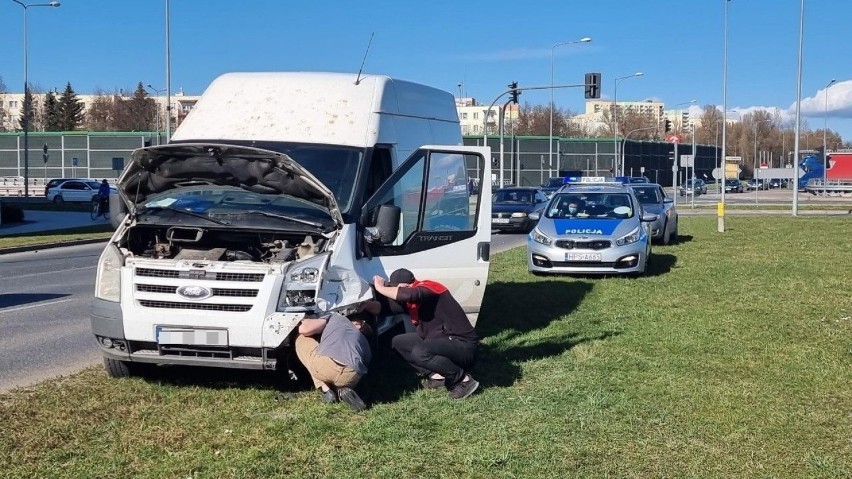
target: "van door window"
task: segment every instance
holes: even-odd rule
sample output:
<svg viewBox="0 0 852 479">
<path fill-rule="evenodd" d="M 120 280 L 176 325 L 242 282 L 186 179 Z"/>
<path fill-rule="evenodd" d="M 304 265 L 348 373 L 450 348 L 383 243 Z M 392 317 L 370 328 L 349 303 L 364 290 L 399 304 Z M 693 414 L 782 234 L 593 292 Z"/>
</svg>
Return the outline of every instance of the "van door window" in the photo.
<svg viewBox="0 0 852 479">
<path fill-rule="evenodd" d="M 379 199 L 375 208 L 369 212 L 374 219 L 379 205 L 390 205 L 399 207 L 401 211 L 400 228 L 397 238 L 392 244 L 396 246 L 400 245 L 416 231 L 420 220 L 420 207 L 423 188 L 423 179 L 425 168 L 425 156 L 421 156 L 416 162 L 409 164 L 407 169 Z"/>
<path fill-rule="evenodd" d="M 434 153 L 430 158 L 429 175 L 427 185 L 423 231 L 457 231 L 474 230 L 476 222 L 476 197 L 470 196 L 468 184 L 469 180 L 465 163 L 465 156 L 460 154 Z"/>
</svg>

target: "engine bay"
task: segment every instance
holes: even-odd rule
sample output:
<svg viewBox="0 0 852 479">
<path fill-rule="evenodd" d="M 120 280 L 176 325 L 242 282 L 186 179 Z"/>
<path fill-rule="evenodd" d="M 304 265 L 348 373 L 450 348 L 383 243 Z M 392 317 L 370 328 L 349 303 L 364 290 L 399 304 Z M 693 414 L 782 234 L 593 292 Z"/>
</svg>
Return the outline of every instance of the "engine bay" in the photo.
<svg viewBox="0 0 852 479">
<path fill-rule="evenodd" d="M 128 229 L 121 245 L 137 257 L 159 259 L 216 261 L 285 262 L 305 259 L 323 251 L 328 240 L 324 236 L 301 233 L 271 233 L 242 230 L 224 230 L 196 227 L 171 226 L 136 226 Z"/>
</svg>

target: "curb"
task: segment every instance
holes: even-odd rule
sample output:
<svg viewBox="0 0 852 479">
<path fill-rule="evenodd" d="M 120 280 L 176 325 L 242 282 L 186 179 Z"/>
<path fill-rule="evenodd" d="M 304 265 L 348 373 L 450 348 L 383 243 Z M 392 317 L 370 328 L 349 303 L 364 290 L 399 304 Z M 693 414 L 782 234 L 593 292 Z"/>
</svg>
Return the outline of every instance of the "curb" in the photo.
<svg viewBox="0 0 852 479">
<path fill-rule="evenodd" d="M 56 248 L 70 246 L 84 245 L 110 241 L 108 240 L 111 238 L 98 238 L 94 239 L 87 239 L 73 240 L 54 243 L 38 244 L 5 248 L 0 248 L 0 255 L 22 252 L 39 251 L 39 250 Z"/>
</svg>

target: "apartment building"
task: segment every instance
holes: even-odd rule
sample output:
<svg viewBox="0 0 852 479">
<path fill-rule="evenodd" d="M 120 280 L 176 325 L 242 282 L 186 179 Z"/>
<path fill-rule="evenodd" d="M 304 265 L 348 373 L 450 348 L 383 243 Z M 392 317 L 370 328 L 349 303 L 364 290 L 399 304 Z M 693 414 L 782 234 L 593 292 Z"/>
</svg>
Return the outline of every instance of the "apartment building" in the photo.
<svg viewBox="0 0 852 479">
<path fill-rule="evenodd" d="M 499 112 L 502 105 L 495 105 L 489 109 L 488 105 L 479 104 L 475 98 L 456 98 L 456 106 L 463 135 L 482 135 L 484 128 L 487 124 L 488 134 L 496 134 L 499 127 Z M 507 106 L 504 118 L 504 128 L 508 128 L 511 122 L 518 119 L 520 109 L 518 104 L 511 104 Z"/>
</svg>

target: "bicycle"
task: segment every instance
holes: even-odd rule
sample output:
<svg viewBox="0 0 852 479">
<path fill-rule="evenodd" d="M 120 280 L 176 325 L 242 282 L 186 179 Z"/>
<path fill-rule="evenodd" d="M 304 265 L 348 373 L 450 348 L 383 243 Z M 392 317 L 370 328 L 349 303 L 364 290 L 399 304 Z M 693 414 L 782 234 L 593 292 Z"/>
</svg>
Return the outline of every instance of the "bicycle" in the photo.
<svg viewBox="0 0 852 479">
<path fill-rule="evenodd" d="M 93 204 L 92 209 L 90 213 L 91 218 L 94 222 L 96 220 L 101 216 L 105 219 L 109 219 L 108 214 L 108 204 L 104 204 L 105 208 L 101 208 L 102 202 L 97 198 L 93 200 Z"/>
</svg>

